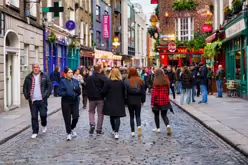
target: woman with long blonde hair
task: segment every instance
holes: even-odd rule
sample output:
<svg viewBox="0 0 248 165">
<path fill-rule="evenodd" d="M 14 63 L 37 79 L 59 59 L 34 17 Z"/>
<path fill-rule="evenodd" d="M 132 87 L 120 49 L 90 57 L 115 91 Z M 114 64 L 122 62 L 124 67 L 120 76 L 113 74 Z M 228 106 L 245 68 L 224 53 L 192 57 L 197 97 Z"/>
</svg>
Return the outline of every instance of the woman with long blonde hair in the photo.
<svg viewBox="0 0 248 165">
<path fill-rule="evenodd" d="M 120 73 L 119 69 L 114 68 L 110 73 L 109 76 L 109 80 L 105 83 L 103 91 L 103 93 L 106 99 L 105 99 L 103 111 L 104 115 L 110 116 L 110 121 L 115 139 L 118 139 L 119 137 L 119 133 L 118 135 L 120 124 L 120 118 L 126 116 L 125 109 L 125 88 L 123 80 L 122 82 L 122 77 Z"/>
<path fill-rule="evenodd" d="M 160 126 L 159 115 L 161 111 L 161 116 L 167 128 L 167 134 L 170 135 L 171 135 L 172 131 L 170 126 L 169 124 L 169 120 L 167 116 L 167 113 L 168 109 L 172 109 L 170 102 L 169 94 L 170 92 L 170 83 L 167 76 L 165 75 L 163 70 L 159 68 L 155 70 L 155 76 L 153 89 L 152 93 L 152 97 L 151 104 L 155 119 L 156 129 L 152 130 L 155 132 L 160 133 Z"/>
</svg>

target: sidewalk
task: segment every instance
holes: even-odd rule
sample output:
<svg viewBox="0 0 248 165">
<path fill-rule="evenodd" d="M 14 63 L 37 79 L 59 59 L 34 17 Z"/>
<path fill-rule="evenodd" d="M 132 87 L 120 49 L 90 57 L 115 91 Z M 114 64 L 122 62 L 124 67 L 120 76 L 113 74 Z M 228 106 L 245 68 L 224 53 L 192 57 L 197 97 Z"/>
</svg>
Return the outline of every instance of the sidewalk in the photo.
<svg viewBox="0 0 248 165">
<path fill-rule="evenodd" d="M 28 105 L 26 105 L 26 106 L 15 109 L 11 111 L 7 112 L 0 113 L 0 145 L 7 141 L 21 132 L 27 129 L 31 126 L 31 121 L 30 110 Z M 61 106 L 61 98 L 59 97 L 54 98 L 56 97 L 51 96 L 48 101 L 48 115 L 50 115 L 60 110 Z M 31 134 L 33 132 L 30 132 L 30 136 Z M 48 123 L 49 125 L 49 120 Z"/>
<path fill-rule="evenodd" d="M 177 105 L 199 121 L 200 122 L 215 133 L 224 140 L 237 149 L 247 156 L 248 156 L 248 101 L 240 98 L 235 98 L 227 97 L 225 93 L 223 98 L 216 98 L 216 95 L 209 96 L 209 104 L 197 104 L 201 100 L 201 96 L 197 98 L 195 103 L 180 105 L 180 95 L 177 95 L 174 101 L 171 96 L 171 101 Z"/>
</svg>

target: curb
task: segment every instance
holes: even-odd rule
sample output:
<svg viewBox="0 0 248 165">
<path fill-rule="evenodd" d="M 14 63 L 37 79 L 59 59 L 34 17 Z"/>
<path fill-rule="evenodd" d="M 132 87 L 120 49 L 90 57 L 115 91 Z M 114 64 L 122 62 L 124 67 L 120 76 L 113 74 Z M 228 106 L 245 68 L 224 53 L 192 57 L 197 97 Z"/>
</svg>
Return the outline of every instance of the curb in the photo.
<svg viewBox="0 0 248 165">
<path fill-rule="evenodd" d="M 31 125 L 30 123 L 29 125 L 28 125 L 20 130 L 5 138 L 1 140 L 0 141 L 0 145 L 4 144 L 5 143 L 19 134 L 23 132 L 32 126 Z M 62 109 L 60 108 L 57 109 L 49 113 L 47 116 L 48 117 L 56 113 Z"/>
<path fill-rule="evenodd" d="M 245 156 L 248 157 L 248 152 L 244 150 L 240 147 L 239 146 L 241 145 L 237 145 L 235 144 L 227 138 L 222 135 L 219 133 L 214 129 L 210 127 L 200 119 L 194 115 L 192 114 L 180 105 L 174 101 L 172 99 L 171 101 L 172 103 L 181 109 L 190 116 L 196 120 L 202 125 L 213 133 L 224 141 L 231 146 L 241 153 Z"/>
</svg>

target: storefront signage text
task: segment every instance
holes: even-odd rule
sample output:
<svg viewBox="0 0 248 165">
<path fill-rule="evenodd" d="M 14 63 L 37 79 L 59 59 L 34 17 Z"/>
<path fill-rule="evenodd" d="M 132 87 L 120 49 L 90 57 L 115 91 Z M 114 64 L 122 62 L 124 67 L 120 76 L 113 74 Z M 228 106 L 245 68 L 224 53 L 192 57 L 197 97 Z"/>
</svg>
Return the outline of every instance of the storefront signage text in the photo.
<svg viewBox="0 0 248 165">
<path fill-rule="evenodd" d="M 113 60 L 121 60 L 122 58 L 122 56 L 114 55 L 110 52 L 104 51 L 95 51 L 94 56 L 94 58 L 98 59 Z"/>
<path fill-rule="evenodd" d="M 167 49 L 169 48 L 162 49 L 160 52 L 161 54 L 165 53 L 163 54 L 204 54 L 204 49 L 202 48 L 196 51 L 192 48 L 190 51 L 189 49 L 185 47 L 186 48 L 182 47 L 178 47 L 180 48 L 177 48 L 175 52 L 171 52 Z"/>
<path fill-rule="evenodd" d="M 240 32 L 246 28 L 244 19 L 243 19 L 239 21 L 230 27 L 225 30 L 226 39 L 227 38 L 228 38 Z"/>
<path fill-rule="evenodd" d="M 108 15 L 104 15 L 103 18 L 103 35 L 104 39 L 109 39 L 110 37 L 110 16 Z"/>
</svg>

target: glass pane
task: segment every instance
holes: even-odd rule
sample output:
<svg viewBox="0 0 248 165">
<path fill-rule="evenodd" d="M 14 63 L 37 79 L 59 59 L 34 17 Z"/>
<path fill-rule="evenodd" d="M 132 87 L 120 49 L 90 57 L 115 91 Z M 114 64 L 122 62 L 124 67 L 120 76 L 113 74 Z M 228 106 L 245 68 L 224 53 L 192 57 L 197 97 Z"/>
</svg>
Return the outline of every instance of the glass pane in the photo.
<svg viewBox="0 0 248 165">
<path fill-rule="evenodd" d="M 237 80 L 241 80 L 242 76 L 241 78 L 242 75 L 241 66 L 241 52 L 237 52 L 236 55 L 236 78 Z"/>
</svg>

